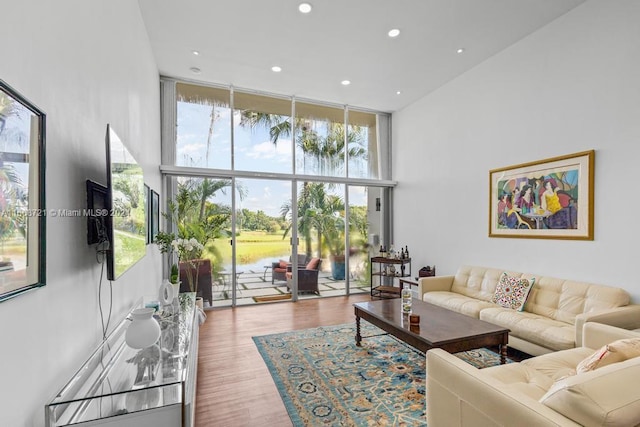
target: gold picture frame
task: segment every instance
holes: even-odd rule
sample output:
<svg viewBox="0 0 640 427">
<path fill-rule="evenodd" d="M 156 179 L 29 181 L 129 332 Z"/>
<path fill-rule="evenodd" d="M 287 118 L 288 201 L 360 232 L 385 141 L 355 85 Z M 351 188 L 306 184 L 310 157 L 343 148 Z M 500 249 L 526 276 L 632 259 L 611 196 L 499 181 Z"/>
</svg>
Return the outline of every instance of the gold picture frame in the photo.
<svg viewBox="0 0 640 427">
<path fill-rule="evenodd" d="M 581 152 L 517 165 L 496 169 L 489 171 L 489 237 L 594 240 L 594 172 L 595 150 Z"/>
</svg>

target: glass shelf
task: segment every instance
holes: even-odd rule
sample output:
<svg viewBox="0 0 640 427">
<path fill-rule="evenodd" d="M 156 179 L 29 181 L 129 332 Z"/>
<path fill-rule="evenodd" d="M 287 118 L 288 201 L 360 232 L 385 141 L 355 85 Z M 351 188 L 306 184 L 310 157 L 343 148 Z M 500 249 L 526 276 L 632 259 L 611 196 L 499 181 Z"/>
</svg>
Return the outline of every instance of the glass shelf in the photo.
<svg viewBox="0 0 640 427">
<path fill-rule="evenodd" d="M 45 407 L 46 427 L 63 426 L 104 419 L 175 405 L 184 406 L 192 402 L 184 402 L 186 382 L 191 375 L 195 378 L 195 372 L 190 372 L 197 357 L 197 333 L 195 301 L 195 293 L 182 293 L 172 303 L 165 306 L 154 316 L 161 326 L 161 335 L 156 344 L 141 350 L 128 347 L 125 342 L 125 333 L 130 321 L 130 314 L 133 309 L 144 307 L 144 300 L 140 299 L 125 318 L 104 341 L 72 378 Z"/>
</svg>

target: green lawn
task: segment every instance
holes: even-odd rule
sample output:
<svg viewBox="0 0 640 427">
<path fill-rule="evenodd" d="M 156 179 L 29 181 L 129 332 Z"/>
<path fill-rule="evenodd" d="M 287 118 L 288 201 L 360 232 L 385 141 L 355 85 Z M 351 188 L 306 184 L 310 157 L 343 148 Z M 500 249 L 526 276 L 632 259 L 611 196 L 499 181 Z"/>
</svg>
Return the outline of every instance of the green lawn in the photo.
<svg viewBox="0 0 640 427">
<path fill-rule="evenodd" d="M 249 264 L 254 263 L 263 258 L 276 257 L 282 256 L 290 251 L 289 237 L 282 238 L 283 232 L 273 233 L 269 233 L 261 231 L 243 231 L 237 238 L 237 245 L 236 252 L 238 264 Z M 224 260 L 231 260 L 231 246 L 228 239 L 217 239 L 213 245 Z"/>
<path fill-rule="evenodd" d="M 146 254 L 146 247 L 145 238 L 139 235 L 121 231 L 119 230 L 114 230 L 114 240 L 115 272 L 117 278 L 120 275 L 140 259 Z"/>
</svg>

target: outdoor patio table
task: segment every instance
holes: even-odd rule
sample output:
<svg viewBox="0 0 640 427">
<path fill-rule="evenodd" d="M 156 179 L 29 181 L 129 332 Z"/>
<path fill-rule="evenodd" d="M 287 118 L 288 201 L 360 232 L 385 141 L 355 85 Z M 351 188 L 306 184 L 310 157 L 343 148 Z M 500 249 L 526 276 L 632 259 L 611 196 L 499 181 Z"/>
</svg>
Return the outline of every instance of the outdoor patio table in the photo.
<svg viewBox="0 0 640 427">
<path fill-rule="evenodd" d="M 266 275 L 269 270 L 272 269 L 272 265 L 264 265 L 264 272 L 262 280 L 265 282 L 266 282 Z"/>
<path fill-rule="evenodd" d="M 230 288 L 232 284 L 231 278 L 231 274 L 232 276 L 233 272 L 228 270 L 223 270 L 219 272 L 219 277 L 221 278 L 223 286 L 223 290 L 225 290 L 228 284 Z M 240 274 L 244 274 L 244 271 L 236 271 L 236 282 L 238 281 Z M 238 290 L 240 290 L 239 287 Z"/>
</svg>

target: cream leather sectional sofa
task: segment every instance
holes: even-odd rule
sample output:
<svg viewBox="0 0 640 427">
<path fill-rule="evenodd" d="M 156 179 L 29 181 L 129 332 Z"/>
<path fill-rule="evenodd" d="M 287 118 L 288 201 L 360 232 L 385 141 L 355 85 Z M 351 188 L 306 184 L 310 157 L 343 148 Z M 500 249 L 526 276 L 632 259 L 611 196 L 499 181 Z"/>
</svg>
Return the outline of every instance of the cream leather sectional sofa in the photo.
<svg viewBox="0 0 640 427">
<path fill-rule="evenodd" d="M 640 377 L 640 356 L 574 375 L 574 371 L 578 364 L 603 346 L 619 339 L 640 337 L 640 333 L 601 324 L 589 322 L 583 326 L 582 347 L 546 354 L 522 361 L 483 369 L 478 369 L 439 348 L 427 351 L 427 422 L 429 426 L 613 426 L 640 426 L 640 389 L 636 380 Z"/>
<path fill-rule="evenodd" d="M 624 289 L 544 276 L 528 273 L 505 271 L 508 275 L 535 280 L 522 311 L 503 308 L 491 302 L 500 277 L 505 270 L 501 269 L 475 266 L 461 266 L 454 276 L 422 277 L 418 282 L 418 294 L 424 301 L 493 323 L 510 329 L 509 346 L 532 355 L 538 355 L 582 346 L 582 326 L 587 322 L 597 322 L 627 329 L 640 328 L 640 305 L 630 305 L 630 296 Z"/>
</svg>

